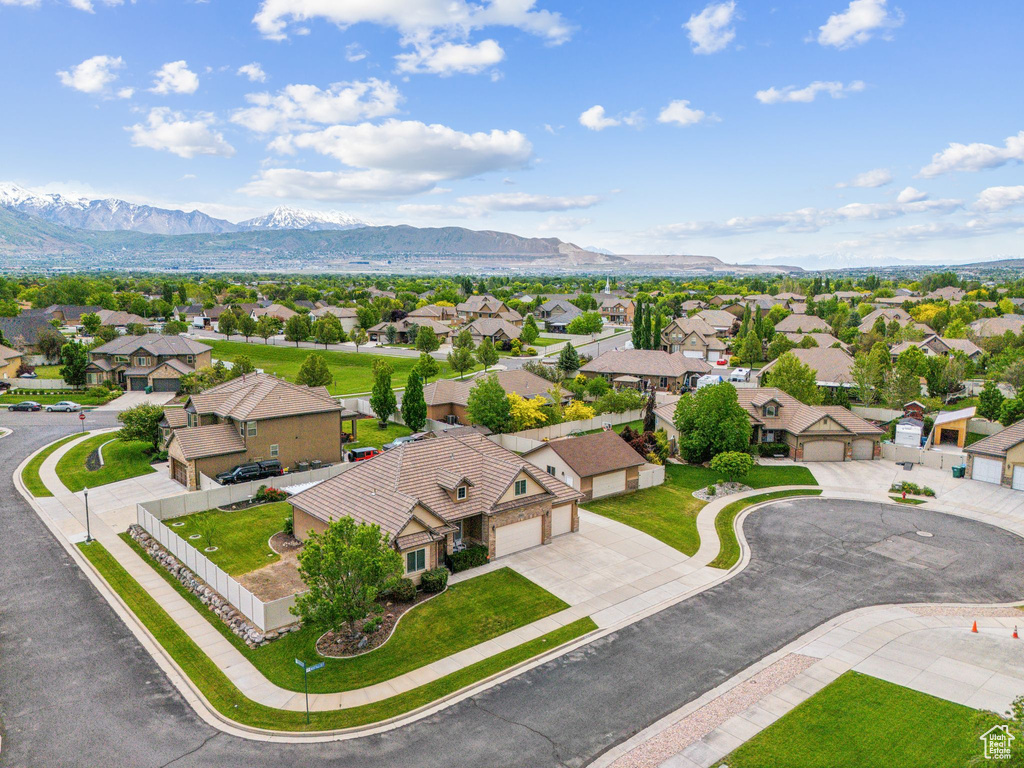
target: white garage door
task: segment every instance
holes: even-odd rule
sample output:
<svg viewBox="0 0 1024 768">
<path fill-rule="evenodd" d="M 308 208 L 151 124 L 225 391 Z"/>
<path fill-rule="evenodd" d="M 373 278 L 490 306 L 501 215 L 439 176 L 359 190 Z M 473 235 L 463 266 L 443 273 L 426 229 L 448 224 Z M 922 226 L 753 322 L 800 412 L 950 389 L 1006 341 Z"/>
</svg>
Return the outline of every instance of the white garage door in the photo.
<svg viewBox="0 0 1024 768">
<path fill-rule="evenodd" d="M 817 461 L 843 461 L 845 454 L 845 446 L 841 441 L 824 440 L 805 442 L 803 452 L 803 460 L 808 462 Z"/>
<path fill-rule="evenodd" d="M 710 363 L 715 363 L 722 358 L 722 353 L 719 351 L 709 351 L 707 357 L 707 361 Z"/>
<path fill-rule="evenodd" d="M 571 532 L 572 518 L 572 505 L 564 505 L 552 508 L 552 537 Z"/>
<path fill-rule="evenodd" d="M 703 358 L 703 353 L 698 350 L 683 350 L 683 356 L 687 358 Z"/>
<path fill-rule="evenodd" d="M 1002 461 L 980 458 L 975 458 L 973 464 L 972 475 L 972 479 L 987 483 L 1000 484 L 1002 471 Z"/>
<path fill-rule="evenodd" d="M 495 531 L 495 556 L 499 557 L 542 544 L 542 517 L 537 517 L 527 520 L 498 527 Z"/>
<path fill-rule="evenodd" d="M 1024 466 L 1015 466 L 1013 471 L 1012 488 L 1016 490 L 1024 490 Z"/>
<path fill-rule="evenodd" d="M 625 476 L 625 470 L 620 470 L 593 477 L 592 498 L 597 499 L 606 496 L 624 492 L 626 479 Z"/>
<path fill-rule="evenodd" d="M 869 460 L 873 459 L 874 453 L 874 441 L 870 440 L 855 440 L 852 446 L 852 458 L 855 460 Z"/>
</svg>

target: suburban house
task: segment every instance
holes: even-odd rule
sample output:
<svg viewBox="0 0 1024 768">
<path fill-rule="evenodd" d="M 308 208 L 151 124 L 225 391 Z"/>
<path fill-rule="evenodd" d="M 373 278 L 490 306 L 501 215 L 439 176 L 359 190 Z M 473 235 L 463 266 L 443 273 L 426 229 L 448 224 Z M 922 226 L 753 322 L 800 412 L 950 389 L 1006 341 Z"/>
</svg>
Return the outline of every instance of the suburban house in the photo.
<svg viewBox="0 0 1024 768">
<path fill-rule="evenodd" d="M 148 387 L 160 392 L 180 392 L 180 377 L 212 364 L 211 347 L 188 338 L 175 335 L 147 334 L 143 336 L 125 335 L 91 350 L 89 364 L 86 369 L 86 380 L 88 385 L 93 386 L 109 381 L 128 391 L 143 391 Z"/>
<path fill-rule="evenodd" d="M 732 336 L 739 329 L 740 321 L 736 316 L 729 312 L 721 309 L 706 309 L 697 313 L 694 317 L 700 318 L 713 328 L 718 336 Z"/>
<path fill-rule="evenodd" d="M 420 328 L 425 327 L 430 328 L 436 335 L 440 343 L 446 342 L 452 330 L 449 326 L 437 321 L 424 317 L 407 317 L 391 322 L 381 322 L 367 330 L 370 342 L 387 343 L 388 339 L 388 327 L 395 327 L 395 343 L 402 344 L 410 344 L 414 343 Z"/>
<path fill-rule="evenodd" d="M 324 387 L 305 387 L 268 374 L 256 373 L 230 380 L 188 398 L 184 407 L 186 426 L 173 429 L 168 448 L 171 477 L 191 490 L 199 488 L 201 474 L 210 477 L 246 462 L 276 459 L 285 467 L 293 467 L 300 462 L 336 463 L 342 460 L 342 446 L 347 436 L 343 429 L 343 421 L 351 420 L 353 435 L 360 415 L 345 411 L 339 401 L 331 396 Z"/>
<path fill-rule="evenodd" d="M 806 338 L 810 338 L 815 342 L 818 347 L 826 348 L 836 346 L 848 352 L 849 346 L 830 333 L 818 332 L 812 332 L 810 333 L 787 333 L 783 334 L 788 340 L 798 345 Z"/>
<path fill-rule="evenodd" d="M 1007 314 L 999 317 L 983 318 L 972 322 L 969 326 L 975 337 L 982 338 L 989 338 L 1004 335 L 1008 330 L 1018 336 L 1024 329 L 1024 315 L 1018 314 Z M 10 340 L 10 334 L 6 337 Z"/>
<path fill-rule="evenodd" d="M 842 349 L 828 347 L 807 348 L 794 348 L 786 354 L 791 354 L 814 371 L 817 385 L 821 387 L 837 388 L 841 387 L 848 388 L 855 385 L 853 371 L 854 358 Z M 778 358 L 767 364 L 754 375 L 760 387 L 763 381 L 770 384 L 770 377 L 766 380 L 765 375 L 770 373 L 772 369 L 777 363 Z"/>
<path fill-rule="evenodd" d="M 635 350 L 613 350 L 603 354 L 581 367 L 580 372 L 588 378 L 605 377 L 616 389 L 624 386 L 644 390 L 653 389 L 661 391 L 677 392 L 694 386 L 697 378 L 713 370 L 712 366 L 700 358 L 687 357 L 681 353 L 671 353 L 661 350 Z"/>
<path fill-rule="evenodd" d="M 90 313 L 98 313 L 104 308 L 96 305 L 51 305 L 45 308 L 28 310 L 23 314 L 43 316 L 48 320 L 57 320 L 62 326 L 75 327 L 81 324 L 81 316 Z"/>
<path fill-rule="evenodd" d="M 424 386 L 424 397 L 427 407 L 427 418 L 441 423 L 469 425 L 474 424 L 467 412 L 468 399 L 471 391 L 481 380 L 438 379 Z M 528 371 L 522 370 L 499 371 L 494 374 L 507 394 L 515 392 L 524 398 L 530 399 L 539 395 L 551 399 L 549 391 L 553 386 L 552 382 Z"/>
<path fill-rule="evenodd" d="M 358 320 L 356 308 L 349 307 L 324 306 L 315 309 L 311 311 L 310 316 L 317 319 L 329 314 L 335 316 L 340 322 L 342 328 L 346 334 L 350 334 L 358 325 Z"/>
<path fill-rule="evenodd" d="M 33 354 L 41 332 L 54 329 L 46 317 L 39 315 L 30 315 L 22 314 L 14 317 L 0 317 L 0 330 L 10 346 L 19 350 L 24 354 Z"/>
<path fill-rule="evenodd" d="M 687 357 L 699 358 L 713 363 L 727 356 L 727 344 L 716 335 L 716 331 L 702 318 L 696 316 L 691 318 L 676 318 L 662 331 L 661 342 L 662 350 L 672 353 L 680 352 Z"/>
<path fill-rule="evenodd" d="M 551 542 L 552 537 L 579 530 L 577 503 L 582 494 L 483 436 L 469 433 L 407 443 L 351 467 L 348 471 L 292 497 L 295 536 L 302 541 L 312 532 L 323 532 L 332 521 L 345 517 L 379 526 L 387 534 L 393 547 L 402 555 L 405 576 L 417 582 L 424 571 L 440 566 L 448 554 L 467 545 L 485 545 L 492 559 Z"/>
<path fill-rule="evenodd" d="M 906 341 L 895 345 L 889 350 L 894 361 L 905 351 L 913 347 L 920 349 L 925 356 L 948 356 L 958 351 L 963 353 L 971 360 L 975 360 L 983 356 L 983 350 L 974 343 L 968 339 L 947 339 L 932 334 L 919 341 Z"/>
<path fill-rule="evenodd" d="M 547 320 L 553 316 L 561 315 L 576 310 L 577 314 L 582 312 L 567 299 L 550 299 L 537 307 L 533 314 L 539 319 Z"/>
<path fill-rule="evenodd" d="M 457 313 L 455 307 L 431 304 L 415 309 L 408 313 L 407 317 L 418 322 L 418 318 L 424 318 L 432 320 L 439 323 L 450 324 L 454 322 L 457 318 Z"/>
<path fill-rule="evenodd" d="M 159 425 L 162 438 L 162 443 L 165 448 L 174 430 L 188 426 L 188 417 L 184 407 L 164 407 L 162 418 Z"/>
<path fill-rule="evenodd" d="M 566 333 L 569 325 L 578 317 L 584 313 L 576 306 L 570 304 L 568 309 L 564 312 L 550 315 L 545 319 L 545 330 L 552 333 Z"/>
<path fill-rule="evenodd" d="M 469 330 L 474 344 L 478 346 L 485 338 L 490 338 L 496 347 L 506 343 L 510 343 L 521 336 L 521 329 L 503 319 L 486 317 L 474 320 L 458 331 Z"/>
<path fill-rule="evenodd" d="M 264 316 L 278 319 L 283 323 L 298 313 L 287 307 L 276 303 L 263 307 L 257 307 L 253 309 L 251 314 L 252 318 L 257 320 Z"/>
<path fill-rule="evenodd" d="M 752 443 L 786 443 L 793 460 L 809 462 L 860 460 L 871 460 L 880 456 L 880 442 L 885 433 L 882 429 L 859 417 L 841 406 L 810 406 L 802 403 L 781 390 L 769 388 L 737 389 L 738 403 L 747 410 L 753 428 Z M 665 429 L 669 436 L 678 439 L 679 434 L 673 422 L 675 403 L 660 406 L 655 412 L 658 426 Z"/>
<path fill-rule="evenodd" d="M 156 325 L 154 320 L 140 316 L 136 314 L 124 311 L 103 309 L 96 313 L 99 318 L 102 325 L 113 327 L 123 332 L 131 325 L 136 324 L 148 327 L 152 327 Z"/>
<path fill-rule="evenodd" d="M 965 298 L 966 293 L 963 289 L 953 286 L 948 286 L 931 291 L 923 297 L 930 300 L 944 300 L 953 303 L 957 303 Z"/>
<path fill-rule="evenodd" d="M 617 325 L 627 325 L 633 322 L 635 311 L 635 306 L 633 301 L 629 299 L 606 297 L 602 297 L 599 302 L 598 311 L 605 322 Z"/>
<path fill-rule="evenodd" d="M 23 355 L 19 351 L 0 344 L 0 379 L 4 379 L 15 378 L 21 365 Z"/>
<path fill-rule="evenodd" d="M 1024 490 L 1024 419 L 995 434 L 986 437 L 962 449 L 967 453 L 966 476 L 978 481 L 1003 485 L 1018 490 Z"/>
<path fill-rule="evenodd" d="M 887 307 L 874 310 L 864 317 L 858 328 L 860 333 L 867 333 L 871 331 L 874 325 L 879 318 L 883 320 L 886 326 L 889 326 L 894 319 L 902 328 L 914 322 L 909 313 L 899 307 Z"/>
<path fill-rule="evenodd" d="M 823 333 L 831 333 L 831 327 L 827 321 L 822 318 L 813 315 L 799 314 L 790 314 L 781 320 L 775 326 L 775 331 L 779 333 L 810 333 L 814 332 Z"/>
<path fill-rule="evenodd" d="M 717 295 L 710 298 L 708 303 L 715 307 L 719 307 L 730 304 L 736 303 L 744 298 L 739 294 L 720 294 L 722 295 Z"/>
<path fill-rule="evenodd" d="M 591 434 L 553 440 L 526 452 L 523 456 L 537 467 L 583 494 L 582 502 L 635 491 L 639 486 L 639 470 L 646 462 L 621 436 L 611 430 Z"/>
<path fill-rule="evenodd" d="M 680 311 L 686 313 L 694 312 L 708 308 L 708 304 L 702 300 L 696 299 L 689 299 L 680 303 L 679 308 Z"/>
<path fill-rule="evenodd" d="M 456 307 L 457 315 L 465 321 L 469 321 L 484 318 L 498 319 L 502 313 L 506 313 L 510 310 L 502 301 L 492 296 L 473 295 L 466 298 L 466 301 L 459 303 Z"/>
</svg>

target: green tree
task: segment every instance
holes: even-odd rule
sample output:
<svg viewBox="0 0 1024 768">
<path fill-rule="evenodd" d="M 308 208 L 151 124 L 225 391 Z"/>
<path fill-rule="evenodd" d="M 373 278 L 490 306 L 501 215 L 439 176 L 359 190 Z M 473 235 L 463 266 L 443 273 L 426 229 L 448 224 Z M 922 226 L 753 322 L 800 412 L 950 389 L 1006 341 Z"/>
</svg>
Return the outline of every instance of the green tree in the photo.
<svg viewBox="0 0 1024 768">
<path fill-rule="evenodd" d="M 148 403 L 142 403 L 118 414 L 117 419 L 122 425 L 117 434 L 117 438 L 123 442 L 148 442 L 152 447 L 154 452 L 158 451 L 162 437 L 159 424 L 163 417 L 163 407 Z"/>
<path fill-rule="evenodd" d="M 471 347 L 459 346 L 452 349 L 447 356 L 447 361 L 450 368 L 459 374 L 461 380 L 465 372 L 472 369 L 474 365 L 474 355 Z"/>
<path fill-rule="evenodd" d="M 598 312 L 585 312 L 572 320 L 565 329 L 568 334 L 579 335 L 597 334 L 603 329 L 603 320 L 601 316 Z"/>
<path fill-rule="evenodd" d="M 495 433 L 503 433 L 509 431 L 512 425 L 511 406 L 509 400 L 496 375 L 491 374 L 474 385 L 470 391 L 467 401 L 467 413 L 472 423 L 482 425 L 486 427 Z"/>
<path fill-rule="evenodd" d="M 334 378 L 323 356 L 313 351 L 304 360 L 296 376 L 296 384 L 312 387 L 329 387 L 333 384 Z"/>
<path fill-rule="evenodd" d="M 652 328 L 650 343 L 650 349 L 661 349 L 662 343 L 662 335 L 664 320 L 663 316 L 660 311 L 656 311 L 654 317 Z"/>
<path fill-rule="evenodd" d="M 264 340 L 266 344 L 269 338 L 277 333 L 276 323 L 274 323 L 271 317 L 263 315 L 257 321 L 255 333 Z"/>
<path fill-rule="evenodd" d="M 896 409 L 902 408 L 905 404 L 914 400 L 920 396 L 920 379 L 916 372 L 909 366 L 897 365 L 888 370 L 884 376 L 884 382 L 881 391 L 882 399 L 889 408 Z"/>
<path fill-rule="evenodd" d="M 374 383 L 370 399 L 370 405 L 377 417 L 381 429 L 385 428 L 391 416 L 395 413 L 397 402 L 392 385 L 393 366 L 387 361 L 379 357 L 374 359 L 373 365 Z"/>
<path fill-rule="evenodd" d="M 634 349 L 646 349 L 644 333 L 644 301 L 637 301 L 635 307 L 631 338 Z"/>
<path fill-rule="evenodd" d="M 113 326 L 101 325 L 94 335 L 101 343 L 107 343 L 114 340 L 120 336 L 116 328 L 112 327 Z"/>
<path fill-rule="evenodd" d="M 471 353 L 475 347 L 471 332 L 468 329 L 464 329 L 457 334 L 456 334 L 452 342 L 453 349 L 468 349 Z"/>
<path fill-rule="evenodd" d="M 1019 395 L 1018 397 L 1005 399 L 1001 406 L 999 422 L 1005 427 L 1009 427 L 1024 418 L 1024 400 Z"/>
<path fill-rule="evenodd" d="M 163 329 L 163 333 L 167 335 L 179 335 L 188 331 L 188 324 L 182 321 L 172 320 L 165 323 Z"/>
<path fill-rule="evenodd" d="M 330 523 L 323 534 L 311 533 L 298 557 L 298 571 L 308 590 L 297 596 L 292 612 L 307 624 L 321 631 L 340 632 L 347 625 L 350 634 L 355 635 L 357 622 L 384 609 L 377 600 L 381 593 L 393 585 L 401 575 L 403 566 L 401 555 L 392 547 L 386 534 L 375 524 L 359 524 L 349 517 L 342 517 Z"/>
<path fill-rule="evenodd" d="M 311 330 L 306 316 L 301 314 L 295 314 L 286 321 L 284 329 L 285 340 L 295 342 L 296 348 L 301 341 L 305 341 L 310 335 Z"/>
<path fill-rule="evenodd" d="M 102 323 L 98 314 L 94 313 L 86 313 L 81 316 L 81 323 L 84 334 L 90 336 L 95 336 Z"/>
<path fill-rule="evenodd" d="M 737 482 L 747 475 L 754 465 L 753 457 L 749 453 L 737 451 L 728 451 L 717 454 L 711 459 L 710 468 L 720 473 L 729 482 Z"/>
<path fill-rule="evenodd" d="M 250 374 L 255 372 L 256 368 L 251 359 L 245 355 L 236 355 L 232 362 L 231 372 L 235 377 Z"/>
<path fill-rule="evenodd" d="M 485 338 L 478 347 L 476 351 L 476 358 L 484 367 L 485 373 L 490 366 L 497 364 L 499 359 L 499 355 L 490 338 Z"/>
<path fill-rule="evenodd" d="M 385 337 L 388 345 L 393 345 L 397 343 L 398 332 L 396 327 L 390 323 L 385 326 Z"/>
<path fill-rule="evenodd" d="M 415 347 L 418 351 L 428 353 L 436 351 L 441 346 L 436 331 L 425 325 L 418 328 L 415 339 Z"/>
<path fill-rule="evenodd" d="M 567 342 L 561 351 L 557 363 L 557 367 L 563 374 L 570 375 L 576 372 L 580 367 L 580 360 L 577 352 L 571 342 Z"/>
<path fill-rule="evenodd" d="M 779 357 L 770 370 L 770 386 L 775 387 L 789 394 L 798 400 L 809 405 L 816 405 L 821 403 L 821 394 L 816 382 L 816 372 L 800 360 L 791 352 L 787 352 Z"/>
<path fill-rule="evenodd" d="M 762 356 L 762 343 L 760 338 L 756 332 L 750 331 L 744 338 L 739 350 L 739 355 L 740 361 L 750 367 L 752 367 L 759 362 Z"/>
<path fill-rule="evenodd" d="M 361 326 L 357 326 L 351 333 L 350 339 L 355 346 L 357 354 L 360 345 L 366 344 L 368 340 L 368 335 L 365 330 Z"/>
<path fill-rule="evenodd" d="M 340 321 L 334 314 L 327 313 L 316 321 L 313 328 L 314 335 L 318 343 L 323 344 L 326 350 L 328 345 L 338 343 L 341 339 L 343 331 Z"/>
<path fill-rule="evenodd" d="M 67 340 L 65 336 L 55 329 L 48 327 L 44 327 L 38 333 L 36 339 L 36 347 L 39 353 L 49 360 L 58 359 L 62 348 L 65 344 Z"/>
<path fill-rule="evenodd" d="M 224 311 L 220 316 L 217 328 L 220 333 L 229 339 L 237 331 L 238 323 L 236 316 L 230 311 Z"/>
<path fill-rule="evenodd" d="M 673 421 L 680 434 L 679 443 L 679 452 L 686 461 L 692 463 L 702 463 L 723 452 L 732 451 L 744 451 L 749 446 L 752 430 L 748 413 L 738 402 L 736 391 L 732 384 L 724 383 L 704 387 L 691 394 L 683 395 L 677 403 Z"/>
<path fill-rule="evenodd" d="M 401 406 L 401 414 L 406 426 L 414 432 L 422 431 L 426 424 L 427 410 L 423 389 L 423 380 L 418 371 L 414 368 L 408 378 Z"/>
<path fill-rule="evenodd" d="M 1005 398 L 995 381 L 988 380 L 979 396 L 978 415 L 991 421 L 998 421 L 1000 417 L 1002 404 Z"/>
<path fill-rule="evenodd" d="M 425 383 L 426 383 L 440 372 L 440 366 L 437 360 L 431 355 L 427 353 L 421 353 L 415 368 L 419 373 Z"/>
<path fill-rule="evenodd" d="M 60 375 L 66 383 L 75 386 L 83 386 L 86 382 L 86 369 L 90 361 L 88 352 L 83 344 L 76 342 L 68 342 L 61 348 L 60 359 L 62 366 L 60 370 Z"/>
<path fill-rule="evenodd" d="M 533 344 L 539 336 L 539 330 L 535 318 L 532 314 L 528 314 L 525 319 L 520 337 L 525 344 L 529 345 Z"/>
</svg>

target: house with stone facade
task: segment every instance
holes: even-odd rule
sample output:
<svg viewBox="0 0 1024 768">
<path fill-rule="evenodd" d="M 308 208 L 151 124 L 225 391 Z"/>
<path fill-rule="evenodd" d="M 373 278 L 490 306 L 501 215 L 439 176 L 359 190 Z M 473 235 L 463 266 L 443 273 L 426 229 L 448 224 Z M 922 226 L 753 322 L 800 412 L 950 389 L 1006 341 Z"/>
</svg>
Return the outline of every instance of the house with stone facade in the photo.
<svg viewBox="0 0 1024 768">
<path fill-rule="evenodd" d="M 448 325 L 426 317 L 413 317 L 409 316 L 392 322 L 382 322 L 371 327 L 368 331 L 368 337 L 371 342 L 388 343 L 388 327 L 394 327 L 395 343 L 402 344 L 414 344 L 420 328 L 426 327 L 432 330 L 440 343 L 445 343 L 448 339 L 452 329 Z"/>
<path fill-rule="evenodd" d="M 521 334 L 520 328 L 501 318 L 479 318 L 465 325 L 459 332 L 466 329 L 470 332 L 474 345 L 478 346 L 485 338 L 489 338 L 498 349 L 506 348 L 514 340 L 519 338 Z"/>
<path fill-rule="evenodd" d="M 501 300 L 489 295 L 472 295 L 456 306 L 456 311 L 459 318 L 466 322 L 481 318 L 498 319 L 502 313 L 508 313 L 509 309 Z"/>
<path fill-rule="evenodd" d="M 109 381 L 128 391 L 143 391 L 148 387 L 160 392 L 180 392 L 180 378 L 200 368 L 212 365 L 211 347 L 183 336 L 173 335 L 147 334 L 142 336 L 124 335 L 89 351 L 90 362 L 86 369 L 86 382 L 90 387 Z"/>
<path fill-rule="evenodd" d="M 551 543 L 553 537 L 579 530 L 578 503 L 583 494 L 477 433 L 466 433 L 407 443 L 353 466 L 346 472 L 292 497 L 295 536 L 303 541 L 313 532 L 323 532 L 332 521 L 345 517 L 379 526 L 402 557 L 405 576 L 418 583 L 424 571 L 443 565 L 446 555 L 464 546 L 484 545 L 492 558 Z"/>
<path fill-rule="evenodd" d="M 599 302 L 598 311 L 605 322 L 615 325 L 628 325 L 632 323 L 635 313 L 635 303 L 630 299 L 614 297 L 602 296 Z"/>
<path fill-rule="evenodd" d="M 728 355 L 728 346 L 717 334 L 716 330 L 699 316 L 676 318 L 662 330 L 661 349 L 671 353 L 680 353 L 687 357 L 698 358 L 714 363 Z"/>
</svg>

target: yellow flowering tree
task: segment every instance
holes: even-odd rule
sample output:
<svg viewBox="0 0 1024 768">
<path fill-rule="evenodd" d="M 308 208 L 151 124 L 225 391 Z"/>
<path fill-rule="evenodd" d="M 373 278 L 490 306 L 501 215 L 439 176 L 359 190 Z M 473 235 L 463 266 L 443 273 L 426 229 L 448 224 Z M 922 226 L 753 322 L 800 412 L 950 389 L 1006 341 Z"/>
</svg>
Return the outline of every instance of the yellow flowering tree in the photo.
<svg viewBox="0 0 1024 768">
<path fill-rule="evenodd" d="M 530 399 L 523 398 L 519 393 L 511 392 L 507 396 L 509 402 L 513 432 L 543 426 L 548 419 L 542 409 L 549 402 L 546 398 L 540 395 Z"/>
</svg>

